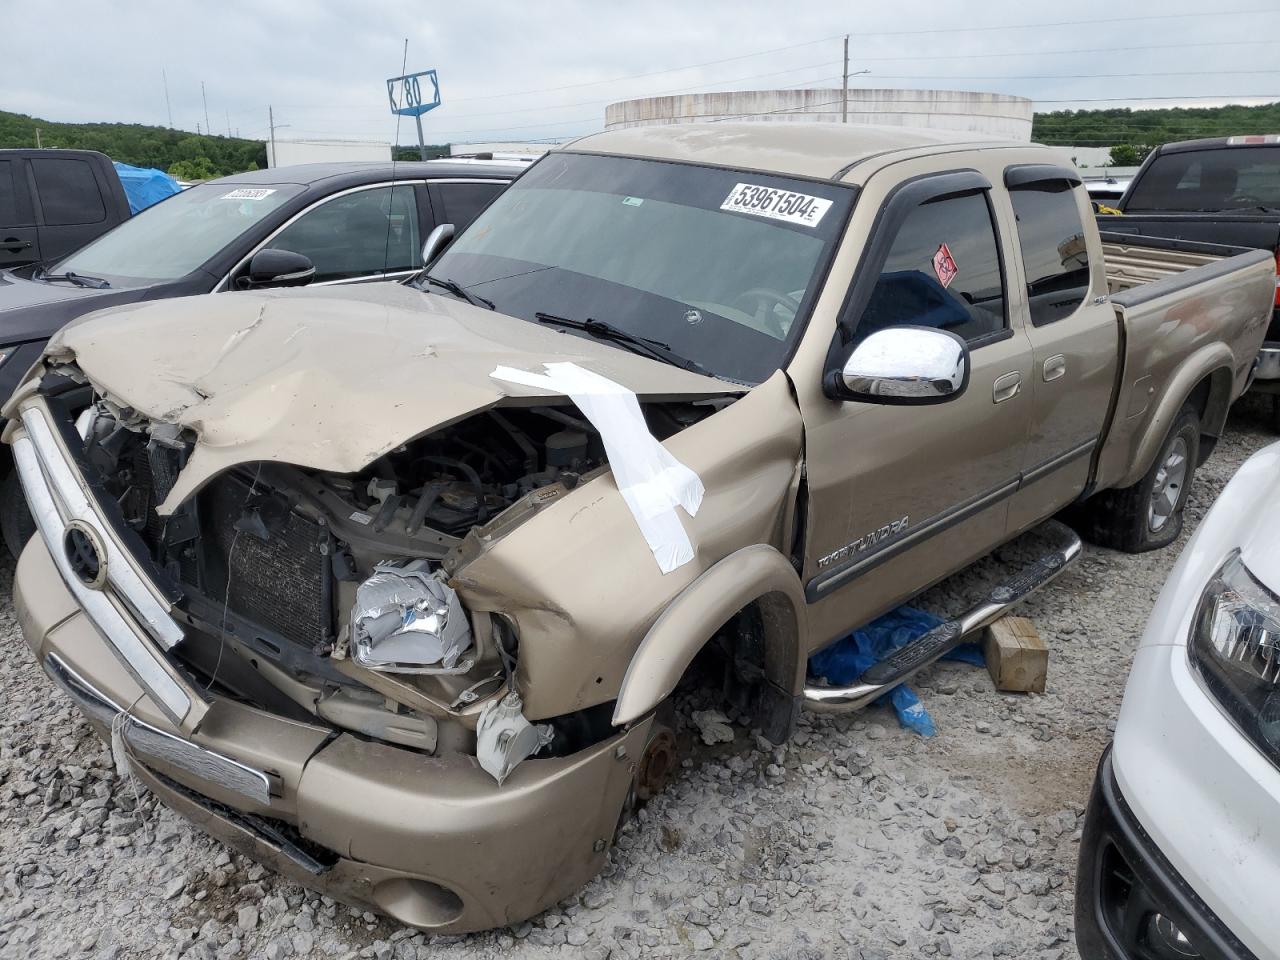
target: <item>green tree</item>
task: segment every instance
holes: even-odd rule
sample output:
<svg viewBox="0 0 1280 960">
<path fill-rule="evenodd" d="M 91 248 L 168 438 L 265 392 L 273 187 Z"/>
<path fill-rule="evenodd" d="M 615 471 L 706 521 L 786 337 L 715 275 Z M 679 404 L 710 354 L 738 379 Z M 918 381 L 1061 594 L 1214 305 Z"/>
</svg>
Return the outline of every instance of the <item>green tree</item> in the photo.
<svg viewBox="0 0 1280 960">
<path fill-rule="evenodd" d="M 1112 146 L 1110 152 L 1110 161 L 1113 166 L 1139 166 L 1151 150 L 1150 146 L 1130 144 L 1125 143 Z"/>
<path fill-rule="evenodd" d="M 187 181 L 214 179 L 220 175 L 210 160 L 202 155 L 193 159 L 178 160 L 170 165 L 168 173 L 176 179 Z"/>
</svg>

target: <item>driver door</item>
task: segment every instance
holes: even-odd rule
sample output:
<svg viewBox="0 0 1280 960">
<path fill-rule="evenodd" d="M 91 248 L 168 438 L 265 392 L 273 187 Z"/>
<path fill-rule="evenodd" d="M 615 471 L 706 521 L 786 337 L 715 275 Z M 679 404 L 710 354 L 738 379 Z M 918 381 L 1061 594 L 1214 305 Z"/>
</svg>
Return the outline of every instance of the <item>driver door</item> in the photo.
<svg viewBox="0 0 1280 960">
<path fill-rule="evenodd" d="M 807 507 L 803 573 L 815 649 L 877 616 L 994 548 L 1005 537 L 1009 498 L 1017 488 L 1030 415 L 1027 391 L 1032 360 L 1031 347 L 1020 326 L 1011 324 L 1004 264 L 1013 256 L 991 200 L 989 180 L 972 170 L 907 179 L 891 167 L 893 182 L 857 270 L 841 324 L 847 338 L 842 357 L 873 332 L 903 325 L 946 329 L 966 341 L 971 362 L 968 386 L 956 396 L 924 406 L 835 400 L 810 394 L 800 397 L 806 430 Z M 874 177 L 859 202 L 874 205 Z"/>
</svg>

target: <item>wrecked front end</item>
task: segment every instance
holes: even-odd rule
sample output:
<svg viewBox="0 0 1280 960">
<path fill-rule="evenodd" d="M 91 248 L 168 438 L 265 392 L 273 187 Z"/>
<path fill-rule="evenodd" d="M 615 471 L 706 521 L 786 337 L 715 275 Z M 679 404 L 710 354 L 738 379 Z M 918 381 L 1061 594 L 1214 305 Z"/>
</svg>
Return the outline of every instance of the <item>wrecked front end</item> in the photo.
<svg viewBox="0 0 1280 960">
<path fill-rule="evenodd" d="M 600 435 L 571 403 L 526 404 L 482 410 L 387 451 L 358 472 L 338 473 L 267 461 L 243 463 L 215 473 L 184 498 L 172 498 L 200 440 L 190 426 L 146 416 L 90 382 L 73 362 L 50 362 L 13 403 L 8 437 L 40 534 L 21 556 L 14 594 L 25 634 L 42 665 L 105 737 L 123 746 L 130 771 L 171 806 L 233 846 L 312 887 L 429 930 L 461 933 L 527 918 L 578 889 L 599 871 L 650 737 L 651 717 L 619 730 L 612 727 L 608 687 L 592 701 L 551 696 L 543 683 L 532 711 L 520 696 L 529 684 L 517 610 L 504 610 L 466 577 L 469 562 L 609 469 Z M 733 402 L 727 398 L 658 404 L 644 411 L 657 437 L 673 435 Z"/>
</svg>

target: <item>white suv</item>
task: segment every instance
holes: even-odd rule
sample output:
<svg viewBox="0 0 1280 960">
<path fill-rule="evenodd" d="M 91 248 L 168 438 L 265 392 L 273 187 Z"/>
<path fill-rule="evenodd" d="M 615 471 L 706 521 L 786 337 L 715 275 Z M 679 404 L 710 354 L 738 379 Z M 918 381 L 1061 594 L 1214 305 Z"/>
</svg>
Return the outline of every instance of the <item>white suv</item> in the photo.
<svg viewBox="0 0 1280 960">
<path fill-rule="evenodd" d="M 1280 443 L 1254 455 L 1233 478 L 1184 550 L 1157 602 L 1134 661 L 1112 747 L 1102 757 L 1082 837 L 1077 887 L 1077 941 L 1081 955 L 1090 960 L 1182 960 L 1187 957 L 1280 959 L 1280 508 Z"/>
</svg>

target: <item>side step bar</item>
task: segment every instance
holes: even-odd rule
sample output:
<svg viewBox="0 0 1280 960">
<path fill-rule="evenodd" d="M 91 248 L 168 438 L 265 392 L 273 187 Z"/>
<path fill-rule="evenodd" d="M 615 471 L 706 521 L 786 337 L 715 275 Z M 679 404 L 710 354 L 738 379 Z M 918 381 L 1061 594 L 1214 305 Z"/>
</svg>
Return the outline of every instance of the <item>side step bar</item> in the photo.
<svg viewBox="0 0 1280 960">
<path fill-rule="evenodd" d="M 1064 524 L 1051 520 L 1036 528 L 1035 532 L 1046 534 L 1054 541 L 1049 551 L 989 592 L 985 600 L 958 618 L 944 622 L 865 670 L 853 685 L 846 687 L 805 685 L 802 700 L 804 707 L 819 712 L 848 712 L 860 709 L 901 683 L 963 642 L 966 637 L 997 620 L 1015 605 L 1056 578 L 1079 556 L 1082 546 L 1080 538 Z"/>
</svg>

